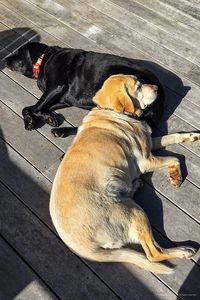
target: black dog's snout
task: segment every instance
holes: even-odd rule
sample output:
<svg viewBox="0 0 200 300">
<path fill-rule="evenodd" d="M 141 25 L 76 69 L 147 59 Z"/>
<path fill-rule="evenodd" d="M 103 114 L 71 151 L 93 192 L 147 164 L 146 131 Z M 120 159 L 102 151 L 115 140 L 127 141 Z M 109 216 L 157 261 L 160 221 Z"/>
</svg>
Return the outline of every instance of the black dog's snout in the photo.
<svg viewBox="0 0 200 300">
<path fill-rule="evenodd" d="M 11 67 L 13 58 L 13 55 L 8 56 L 5 60 L 5 66 L 9 68 Z"/>
<path fill-rule="evenodd" d="M 19 58 L 17 55 L 11 55 L 9 56 L 5 59 L 5 63 L 6 67 L 7 67 L 13 71 L 19 71 L 21 69 L 22 65 L 21 59 L 20 61 Z"/>
</svg>

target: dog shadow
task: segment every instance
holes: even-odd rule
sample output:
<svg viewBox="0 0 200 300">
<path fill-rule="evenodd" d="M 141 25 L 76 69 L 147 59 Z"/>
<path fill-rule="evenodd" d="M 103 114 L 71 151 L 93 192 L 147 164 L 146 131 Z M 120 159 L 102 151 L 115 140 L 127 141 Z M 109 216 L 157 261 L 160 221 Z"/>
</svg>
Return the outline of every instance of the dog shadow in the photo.
<svg viewBox="0 0 200 300">
<path fill-rule="evenodd" d="M 0 176 L 0 191 L 1 195 L 0 200 L 1 209 L 0 218 L 0 259 L 1 295 L 2 299 L 12 300 L 30 289 L 32 285 L 37 293 L 37 285 L 51 298 L 55 296 L 59 299 L 75 298 L 84 299 L 112 299 L 118 294 L 117 298 L 141 299 L 142 294 L 146 300 L 159 299 L 140 276 L 140 274 L 145 278 L 151 276 L 154 281 L 154 276 L 137 268 L 134 272 L 134 266 L 131 266 L 133 270 L 129 270 L 122 264 L 107 263 L 109 264 L 88 262 L 76 256 L 68 248 L 58 237 L 51 221 L 49 211 L 49 185 L 44 184 L 44 179 L 36 181 L 36 176 L 32 176 L 31 169 L 24 171 L 19 162 L 20 160 L 13 155 L 13 150 L 4 142 L 6 138 L 0 128 L 0 153 L 1 157 Z"/>
<path fill-rule="evenodd" d="M 40 35 L 34 30 L 30 28 L 26 27 L 17 27 L 15 28 L 3 31 L 0 32 L 0 70 L 3 70 L 5 67 L 5 58 L 12 53 L 14 53 L 19 48 L 25 44 L 29 42 L 40 42 Z"/>
<path fill-rule="evenodd" d="M 168 128 L 167 121 L 174 112 L 183 99 L 191 88 L 190 86 L 186 86 L 184 85 L 182 80 L 178 75 L 171 71 L 154 62 L 150 61 L 142 60 L 136 60 L 137 64 L 142 66 L 152 71 L 157 77 L 161 83 L 163 87 L 165 96 L 164 108 L 164 112 L 162 117 L 158 124 L 156 124 L 156 128 L 159 124 L 159 127 L 164 134 L 168 134 Z M 153 131 L 153 136 L 154 134 L 154 129 Z"/>
<path fill-rule="evenodd" d="M 199 267 L 200 263 L 200 259 L 199 259 L 190 272 L 183 283 L 178 292 L 178 295 L 177 300 L 181 298 L 188 299 L 198 299 L 200 298 L 200 294 L 199 275 L 200 269 Z M 190 289 L 187 288 L 190 287 Z M 197 280 L 194 280 L 195 279 Z"/>
<path fill-rule="evenodd" d="M 153 173 L 149 173 L 141 176 L 145 183 L 143 187 L 135 194 L 134 200 L 143 208 L 146 213 L 153 228 L 153 232 L 156 240 L 162 246 L 167 248 L 174 246 L 192 246 L 198 249 L 200 244 L 195 241 L 188 240 L 180 241 L 173 241 L 169 238 L 165 229 L 164 218 L 164 214 L 165 212 L 163 207 L 163 203 L 159 195 L 153 187 L 153 183 L 152 178 Z M 178 158 L 180 162 L 183 179 L 184 181 L 188 174 L 184 155 L 175 153 L 164 149 L 153 152 L 156 155 L 165 157 L 168 156 L 172 156 Z M 171 215 L 172 219 L 174 217 Z M 166 178 L 167 181 L 167 175 Z"/>
</svg>

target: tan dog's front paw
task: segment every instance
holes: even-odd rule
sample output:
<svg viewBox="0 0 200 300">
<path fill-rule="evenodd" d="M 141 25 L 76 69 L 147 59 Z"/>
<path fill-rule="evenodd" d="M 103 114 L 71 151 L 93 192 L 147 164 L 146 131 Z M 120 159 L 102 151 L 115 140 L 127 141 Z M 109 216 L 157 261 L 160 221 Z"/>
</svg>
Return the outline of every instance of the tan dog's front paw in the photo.
<svg viewBox="0 0 200 300">
<path fill-rule="evenodd" d="M 188 134 L 190 136 L 183 141 L 185 142 L 194 142 L 199 140 L 200 142 L 200 133 L 192 133 Z"/>
<path fill-rule="evenodd" d="M 179 247 L 180 253 L 180 258 L 191 259 L 196 253 L 197 251 L 198 250 L 192 247 L 190 247 L 184 246 L 186 247 Z"/>
</svg>

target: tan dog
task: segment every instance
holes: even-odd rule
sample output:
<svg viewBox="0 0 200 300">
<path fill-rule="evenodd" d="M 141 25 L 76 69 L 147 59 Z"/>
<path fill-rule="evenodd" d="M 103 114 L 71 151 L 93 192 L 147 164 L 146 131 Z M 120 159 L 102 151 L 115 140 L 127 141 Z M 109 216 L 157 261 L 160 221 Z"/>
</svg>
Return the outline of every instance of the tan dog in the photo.
<svg viewBox="0 0 200 300">
<path fill-rule="evenodd" d="M 159 138 L 152 138 L 149 126 L 144 122 L 135 119 L 120 112 L 135 113 L 143 107 L 134 108 L 141 102 L 145 105 L 154 98 L 156 91 L 155 86 L 147 85 L 143 88 L 143 96 L 139 98 L 137 92 L 137 80 L 134 76 L 122 75 L 116 75 L 110 77 L 104 84 L 102 89 L 96 95 L 94 101 L 102 108 L 109 108 L 109 110 L 95 108 L 84 118 L 83 123 L 79 128 L 78 133 L 60 165 L 53 184 L 50 202 L 50 213 L 57 232 L 72 251 L 87 259 L 102 262 L 124 262 L 133 263 L 146 270 L 158 273 L 168 273 L 173 269 L 159 262 L 160 261 L 175 258 L 191 258 L 195 253 L 195 249 L 188 247 L 181 247 L 166 249 L 161 248 L 154 239 L 148 219 L 144 211 L 132 199 L 134 193 L 139 186 L 139 178 L 141 174 L 163 168 L 168 168 L 170 181 L 174 186 L 179 186 L 181 182 L 181 173 L 179 160 L 174 157 L 157 157 L 152 155 L 150 151 L 175 143 L 199 140 L 200 134 L 191 133 L 185 134 L 173 134 Z M 129 248 L 125 245 L 140 243 L 144 250 L 145 254 Z"/>
</svg>

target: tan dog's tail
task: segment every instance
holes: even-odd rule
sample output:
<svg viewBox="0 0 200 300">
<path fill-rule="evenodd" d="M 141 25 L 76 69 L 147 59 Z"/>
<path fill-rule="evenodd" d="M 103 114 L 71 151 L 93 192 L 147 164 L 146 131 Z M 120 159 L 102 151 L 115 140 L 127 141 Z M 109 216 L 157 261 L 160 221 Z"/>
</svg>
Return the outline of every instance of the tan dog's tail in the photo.
<svg viewBox="0 0 200 300">
<path fill-rule="evenodd" d="M 100 249 L 97 251 L 92 253 L 92 255 L 88 258 L 96 261 L 103 262 L 118 262 L 131 263 L 136 265 L 141 268 L 151 272 L 164 274 L 168 274 L 173 272 L 174 268 L 172 267 L 167 266 L 161 263 L 156 262 L 152 262 L 147 259 L 145 255 L 136 251 L 135 250 L 122 248 L 123 249 Z"/>
</svg>

